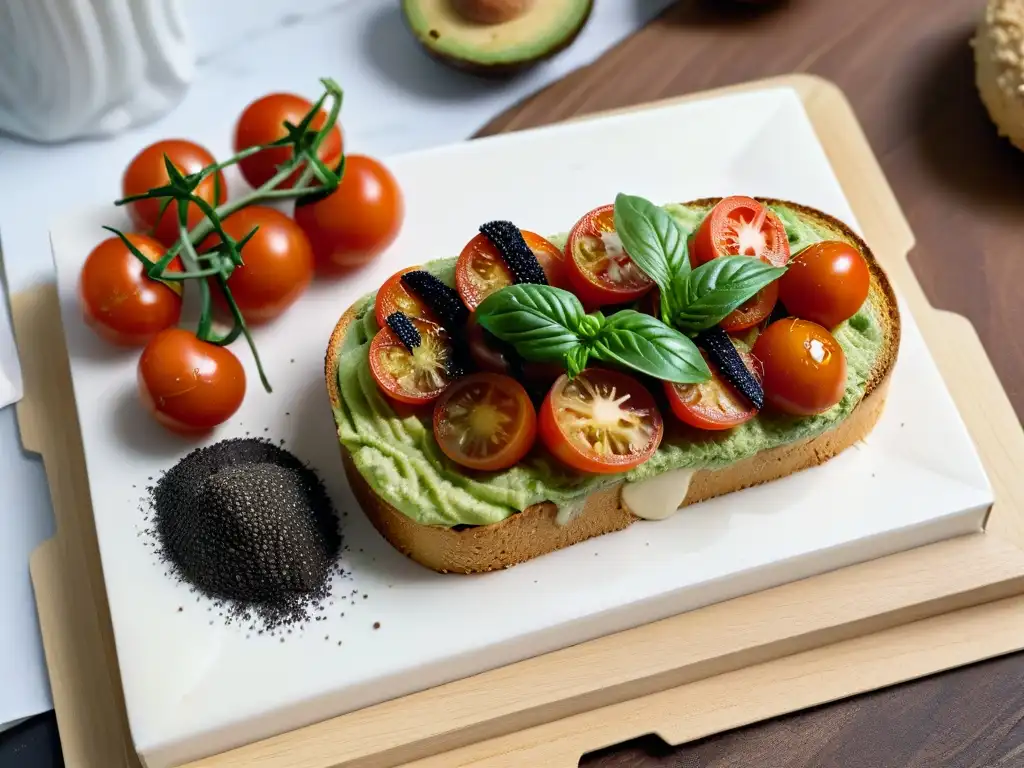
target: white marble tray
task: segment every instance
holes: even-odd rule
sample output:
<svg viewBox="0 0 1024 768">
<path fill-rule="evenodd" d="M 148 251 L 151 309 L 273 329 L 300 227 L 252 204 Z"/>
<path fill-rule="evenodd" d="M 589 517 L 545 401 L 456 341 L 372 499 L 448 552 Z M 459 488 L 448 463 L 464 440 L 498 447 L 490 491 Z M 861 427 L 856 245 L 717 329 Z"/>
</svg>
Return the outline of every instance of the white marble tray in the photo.
<svg viewBox="0 0 1024 768">
<path fill-rule="evenodd" d="M 168 579 L 140 534 L 139 490 L 193 446 L 151 424 L 135 400 L 134 354 L 113 353 L 81 325 L 74 292 L 78 269 L 89 249 L 104 236 L 101 223 L 122 223 L 111 210 L 93 210 L 62 221 L 52 231 L 58 285 L 106 584 L 133 739 L 149 768 L 164 768 L 387 699 L 720 600 L 982 528 L 993 495 L 978 458 L 913 319 L 905 312 L 903 342 L 885 413 L 869 440 L 820 468 L 694 507 L 666 522 L 643 523 L 502 572 L 473 577 L 443 576 L 421 568 L 393 551 L 364 520 L 346 488 L 322 377 L 323 348 L 340 312 L 401 266 L 456 253 L 483 220 L 501 216 L 541 233 L 563 231 L 583 212 L 625 190 L 666 202 L 739 192 L 801 201 L 857 225 L 795 91 L 774 89 L 494 138 L 390 159 L 407 197 L 408 214 L 403 233 L 385 257 L 356 278 L 317 285 L 291 313 L 256 337 L 276 392 L 268 396 L 253 383 L 241 412 L 213 438 L 268 433 L 320 470 L 340 508 L 349 510 L 345 567 L 353 576 L 335 586 L 339 596 L 358 590 L 357 600 L 337 600 L 323 620 L 285 638 L 246 636 L 245 628 L 225 625 L 184 587 Z M 257 382 L 247 353 L 236 348 Z"/>
</svg>

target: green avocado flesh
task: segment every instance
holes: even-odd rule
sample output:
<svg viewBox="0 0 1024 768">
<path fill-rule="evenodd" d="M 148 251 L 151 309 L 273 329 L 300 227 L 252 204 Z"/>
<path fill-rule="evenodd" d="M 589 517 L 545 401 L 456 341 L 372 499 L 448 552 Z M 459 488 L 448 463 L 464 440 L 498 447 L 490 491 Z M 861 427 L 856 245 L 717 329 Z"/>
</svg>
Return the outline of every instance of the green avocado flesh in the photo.
<svg viewBox="0 0 1024 768">
<path fill-rule="evenodd" d="M 821 433 L 845 418 L 862 398 L 867 381 L 883 346 L 883 331 L 870 302 L 833 332 L 847 355 L 848 377 L 844 397 L 834 408 L 818 416 L 796 418 L 763 414 L 725 433 L 702 432 L 682 425 L 667 413 L 665 438 L 651 460 L 624 475 L 586 476 L 568 470 L 534 450 L 517 467 L 497 473 L 474 473 L 461 468 L 443 456 L 434 438 L 431 426 L 414 416 L 403 418 L 397 415 L 377 387 L 369 370 L 368 347 L 378 329 L 373 312 L 375 293 L 361 299 L 357 313 L 342 344 L 337 370 L 342 406 L 334 412 L 339 436 L 359 472 L 385 501 L 417 523 L 445 527 L 494 524 L 537 503 L 549 501 L 568 513 L 590 493 L 621 481 L 640 481 L 674 469 L 716 468 L 742 460 L 758 452 Z M 814 243 L 834 236 L 788 208 L 771 206 L 784 222 L 794 254 Z M 708 210 L 669 205 L 664 207 L 689 231 L 694 230 Z M 454 285 L 454 259 L 444 259 L 423 266 L 449 284 Z M 561 247 L 566 239 L 564 235 L 550 238 Z"/>
<path fill-rule="evenodd" d="M 463 19 L 455 10 L 451 0 L 403 0 L 403 10 L 409 26 L 421 43 L 433 52 L 446 58 L 487 67 L 500 67 L 538 60 L 559 50 L 574 38 L 589 16 L 592 0 L 536 0 L 521 17 L 500 24 L 482 25 Z"/>
</svg>

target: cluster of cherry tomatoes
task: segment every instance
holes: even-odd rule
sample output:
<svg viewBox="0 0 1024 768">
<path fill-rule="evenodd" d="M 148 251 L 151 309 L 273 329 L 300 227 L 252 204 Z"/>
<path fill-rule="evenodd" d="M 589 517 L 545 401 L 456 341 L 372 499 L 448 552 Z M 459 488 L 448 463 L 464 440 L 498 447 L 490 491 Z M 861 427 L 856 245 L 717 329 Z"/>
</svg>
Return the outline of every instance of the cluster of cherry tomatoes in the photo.
<svg viewBox="0 0 1024 768">
<path fill-rule="evenodd" d="M 245 155 L 237 162 L 242 176 L 257 193 L 252 204 L 240 208 L 221 220 L 223 229 L 236 242 L 257 229 L 241 249 L 242 265 L 234 269 L 226 280 L 233 301 L 249 326 L 269 323 L 290 308 L 306 290 L 316 273 L 358 268 L 381 253 L 396 238 L 404 216 L 402 193 L 392 174 L 378 160 L 362 155 L 346 155 L 340 184 L 327 195 L 323 189 L 304 196 L 296 187 L 302 168 L 272 187 L 277 190 L 295 189 L 296 203 L 291 215 L 264 203 L 258 194 L 294 156 L 292 146 L 276 146 L 248 154 L 244 150 L 272 143 L 287 136 L 286 122 L 296 126 L 315 106 L 301 96 L 273 93 L 249 104 L 237 120 L 234 135 L 234 151 Z M 184 287 L 189 281 L 149 278 L 144 265 L 116 235 L 100 243 L 88 256 L 80 274 L 79 295 L 86 323 L 107 341 L 122 346 L 143 347 L 138 366 L 138 384 L 142 401 L 162 425 L 179 432 L 207 431 L 234 415 L 244 399 L 247 378 L 239 360 L 225 345 L 208 342 L 179 326 Z M 169 183 L 165 157 L 184 175 L 198 173 L 216 162 L 210 151 L 190 141 L 172 138 L 149 145 L 132 159 L 122 177 L 123 196 L 141 195 Z M 154 263 L 179 241 L 180 229 L 176 204 L 149 197 L 128 204 L 134 230 L 124 236 Z M 193 193 L 214 208 L 229 201 L 230 193 L 221 169 L 203 179 Z M 342 132 L 336 123 L 322 139 L 316 154 L 326 167 L 338 168 L 343 156 Z M 187 228 L 191 232 L 207 218 L 194 201 L 187 208 Z M 219 244 L 220 236 L 213 232 L 193 245 L 199 255 Z M 213 287 L 212 294 L 221 311 L 227 310 L 227 293 Z M 311 120 L 310 129 L 322 130 L 329 115 L 322 110 Z M 182 272 L 182 261 L 176 256 L 166 272 Z"/>
<path fill-rule="evenodd" d="M 519 463 L 538 439 L 548 452 L 573 470 L 588 473 L 620 473 L 649 459 L 662 440 L 665 428 L 654 389 L 679 421 L 701 430 L 727 430 L 749 421 L 759 411 L 709 362 L 713 377 L 701 384 L 683 385 L 644 381 L 617 370 L 592 366 L 570 380 L 559 365 L 524 362 L 484 332 L 471 312 L 490 294 L 514 281 L 498 249 L 484 235 L 476 235 L 466 244 L 455 265 L 455 284 L 463 304 L 471 313 L 464 328 L 446 328 L 431 309 L 402 281 L 403 270 L 386 281 L 376 295 L 375 313 L 380 330 L 370 344 L 369 365 L 378 387 L 400 409 L 432 409 L 433 430 L 441 450 L 453 461 L 470 470 L 499 471 Z M 822 413 L 838 403 L 846 389 L 846 356 L 830 330 L 855 314 L 867 299 L 871 277 L 862 253 L 846 242 L 831 240 L 812 245 L 791 258 L 788 235 L 776 213 L 750 197 L 729 197 L 717 204 L 690 239 L 690 256 L 693 267 L 722 256 L 748 255 L 789 269 L 721 322 L 722 329 L 746 341 L 738 346 L 743 361 L 762 386 L 768 406 L 783 413 L 801 416 Z M 573 291 L 589 310 L 635 304 L 656 316 L 657 302 L 653 281 L 632 262 L 615 230 L 612 205 L 597 208 L 583 216 L 570 231 L 564 251 L 534 232 L 521 232 L 541 265 L 550 284 Z M 397 310 L 409 317 L 421 340 L 411 351 L 385 321 Z M 462 376 L 449 376 L 460 333 L 476 371 Z M 544 393 L 538 408 L 526 388 L 539 386 Z M 786 309 L 783 318 L 771 321 L 780 299 Z"/>
</svg>

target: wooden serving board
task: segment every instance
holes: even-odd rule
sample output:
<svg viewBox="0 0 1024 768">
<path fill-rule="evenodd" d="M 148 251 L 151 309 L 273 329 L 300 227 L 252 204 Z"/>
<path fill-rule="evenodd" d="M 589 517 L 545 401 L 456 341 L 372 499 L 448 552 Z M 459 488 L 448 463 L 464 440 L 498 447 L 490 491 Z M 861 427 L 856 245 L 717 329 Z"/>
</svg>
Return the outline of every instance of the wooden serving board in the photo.
<svg viewBox="0 0 1024 768">
<path fill-rule="evenodd" d="M 913 312 L 978 447 L 997 494 L 986 532 L 921 548 L 698 610 L 293 731 L 190 764 L 189 768 L 387 766 L 575 766 L 583 753 L 653 732 L 672 744 L 1024 648 L 1024 482 L 1014 468 L 1024 461 L 1024 434 L 972 327 L 964 318 L 932 309 L 905 259 L 914 239 L 845 98 L 833 85 L 814 77 L 791 76 L 737 87 L 751 89 L 787 85 L 799 92 L 864 233 Z M 90 508 L 88 488 L 56 296 L 51 286 L 14 296 L 13 315 L 22 354 L 27 395 L 17 408 L 24 446 L 44 456 L 59 533 L 33 553 L 31 569 L 67 768 L 115 768 L 138 765 L 128 731 Z M 717 91 L 686 97 L 693 99 L 722 95 Z"/>
</svg>

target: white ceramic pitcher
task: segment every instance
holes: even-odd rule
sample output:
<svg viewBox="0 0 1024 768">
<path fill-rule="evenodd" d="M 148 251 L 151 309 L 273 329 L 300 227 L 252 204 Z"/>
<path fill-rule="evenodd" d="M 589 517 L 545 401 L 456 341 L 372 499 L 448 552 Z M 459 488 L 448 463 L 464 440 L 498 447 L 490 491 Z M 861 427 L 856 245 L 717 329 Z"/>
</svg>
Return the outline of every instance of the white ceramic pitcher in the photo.
<svg viewBox="0 0 1024 768">
<path fill-rule="evenodd" d="M 59 142 L 77 138 L 109 136 L 159 117 L 179 103 L 194 75 L 195 59 L 184 22 L 180 0 L 0 0 L 0 131 L 39 142 Z"/>
</svg>

